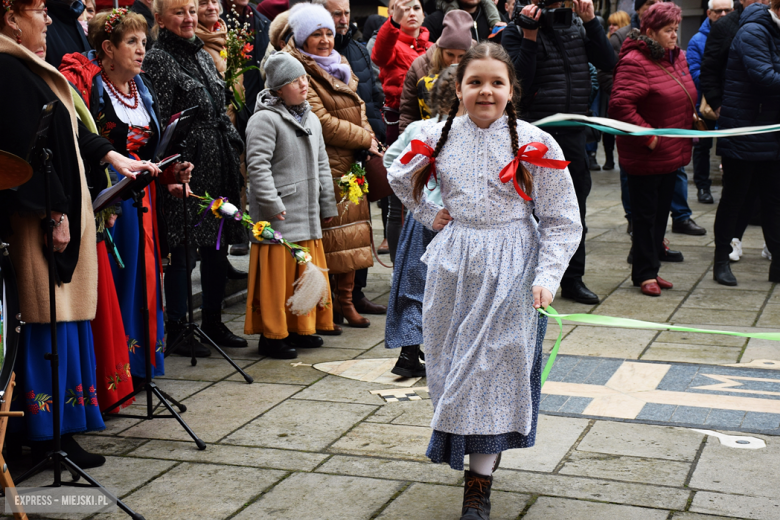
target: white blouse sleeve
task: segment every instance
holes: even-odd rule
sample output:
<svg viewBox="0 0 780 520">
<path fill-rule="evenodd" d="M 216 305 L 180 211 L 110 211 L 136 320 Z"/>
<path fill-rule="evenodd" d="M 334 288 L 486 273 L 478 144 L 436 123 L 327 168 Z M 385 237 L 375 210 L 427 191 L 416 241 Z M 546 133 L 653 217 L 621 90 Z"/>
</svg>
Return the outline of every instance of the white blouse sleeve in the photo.
<svg viewBox="0 0 780 520">
<path fill-rule="evenodd" d="M 563 275 L 583 236 L 578 202 L 568 168 L 562 170 L 529 165 L 533 178 L 533 197 L 535 215 L 539 218 L 538 229 L 540 236 L 537 267 L 533 285 L 546 288 L 555 295 Z M 564 160 L 564 155 L 556 141 L 548 134 L 544 133 L 540 141 L 549 148 L 545 158 L 560 160 Z"/>
<path fill-rule="evenodd" d="M 429 163 L 430 158 L 420 155 L 415 155 L 407 165 L 401 164 L 401 159 L 407 153 L 411 151 L 411 144 L 410 142 L 393 162 L 388 172 L 388 179 L 391 187 L 406 208 L 411 210 L 415 219 L 431 230 L 436 216 L 443 207 L 422 196 L 419 202 L 414 201 L 412 179 L 414 173 Z M 441 130 L 441 125 L 431 126 L 426 125 L 415 138 L 424 142 L 432 148 L 436 146 Z"/>
</svg>

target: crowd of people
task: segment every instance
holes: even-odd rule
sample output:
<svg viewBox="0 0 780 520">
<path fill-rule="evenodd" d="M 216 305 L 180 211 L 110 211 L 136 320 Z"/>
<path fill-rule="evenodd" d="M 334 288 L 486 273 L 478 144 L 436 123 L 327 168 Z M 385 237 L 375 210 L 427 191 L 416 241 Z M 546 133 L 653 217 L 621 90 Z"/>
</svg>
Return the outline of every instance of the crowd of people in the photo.
<svg viewBox="0 0 780 520">
<path fill-rule="evenodd" d="M 185 334 L 189 275 L 199 259 L 202 288 L 202 330 L 220 347 L 247 348 L 249 344 L 222 323 L 222 304 L 228 279 L 247 279 L 245 335 L 258 335 L 258 354 L 288 360 L 351 327 L 370 327 L 367 315 L 387 313 L 386 348 L 401 348 L 393 372 L 401 377 L 427 377 L 434 409 L 429 457 L 461 471 L 467 454 L 463 519 L 488 519 L 490 487 L 503 450 L 533 446 L 540 397 L 541 347 L 547 320 L 535 311 L 550 304 L 559 287 L 562 297 L 593 306 L 601 298 L 586 286 L 586 210 L 599 143 L 604 145 L 605 170 L 619 169 L 622 201 L 632 242 L 628 255 L 633 283 L 643 295 L 658 297 L 674 284 L 658 276 L 664 262 L 684 262 L 665 236 L 670 212 L 673 233 L 707 234 L 691 217 L 685 168 L 692 159 L 698 202 L 714 204 L 709 173 L 712 138 L 614 136 L 574 126 L 541 130 L 532 123 L 553 114 L 599 115 L 647 128 L 726 129 L 777 123 L 780 116 L 780 0 L 709 0 L 706 18 L 684 52 L 679 43 L 680 7 L 657 0 L 634 0 L 634 12 L 596 13 L 592 0 L 573 0 L 570 25 L 521 0 L 389 0 L 387 19 L 373 14 L 360 29 L 352 22 L 350 0 L 135 0 L 132 6 L 111 9 L 94 0 L 4 0 L 0 26 L 0 62 L 7 77 L 0 89 L 8 103 L 0 132 L 0 149 L 27 158 L 41 106 L 57 101 L 51 126 L 53 239 L 60 366 L 60 402 L 53 403 L 49 365 L 43 357 L 51 348 L 42 170 L 16 190 L 0 191 L 0 236 L 7 244 L 17 273 L 24 324 L 16 370 L 23 420 L 12 422 L 8 448 L 18 455 L 25 444 L 38 461 L 52 448 L 52 406 L 62 409 L 63 448 L 81 468 L 100 466 L 106 459 L 81 449 L 72 434 L 104 428 L 103 413 L 118 409 L 146 376 L 145 358 L 151 357 L 152 377 L 164 374 L 166 354 L 209 356 L 212 350 Z M 738 285 L 729 265 L 742 256 L 741 239 L 749 222 L 761 221 L 771 282 L 780 284 L 780 154 L 776 132 L 717 139 L 724 181 L 715 221 L 714 280 L 725 286 Z M 192 194 L 224 197 L 308 251 L 313 265 L 328 272 L 329 301 L 301 317 L 286 305 L 304 268 L 282 245 L 251 234 L 238 221 L 201 218 L 199 204 L 181 205 Z M 378 204 L 386 236 L 377 253 L 389 253 L 394 274 L 387 308 L 363 294 L 375 256 L 369 200 L 341 191 L 348 178 L 392 189 Z M 159 169 L 161 136 L 172 116 L 192 107 L 198 107 L 178 162 Z M 94 214 L 92 202 L 106 188 L 146 170 L 156 179 L 141 195 Z M 249 254 L 249 273 L 234 270 L 228 256 Z M 243 72 L 236 75 L 230 43 L 239 37 Z M 144 207 L 141 225 L 135 204 Z"/>
</svg>

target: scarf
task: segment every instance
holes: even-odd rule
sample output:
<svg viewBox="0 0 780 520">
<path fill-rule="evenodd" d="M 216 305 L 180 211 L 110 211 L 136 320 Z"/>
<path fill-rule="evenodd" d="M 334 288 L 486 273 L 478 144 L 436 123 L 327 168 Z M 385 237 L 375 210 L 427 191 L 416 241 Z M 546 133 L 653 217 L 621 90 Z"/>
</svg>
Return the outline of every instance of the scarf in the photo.
<svg viewBox="0 0 780 520">
<path fill-rule="evenodd" d="M 313 59 L 320 68 L 332 76 L 348 85 L 351 78 L 352 71 L 349 65 L 345 63 L 342 63 L 342 56 L 334 49 L 329 56 L 325 57 L 308 53 L 299 48 L 301 53 Z"/>
<path fill-rule="evenodd" d="M 772 21 L 780 28 L 780 19 L 776 13 L 771 9 L 767 10 L 769 11 Z"/>
<path fill-rule="evenodd" d="M 292 116 L 298 123 L 301 123 L 303 116 L 309 107 L 308 101 L 304 101 L 302 104 L 291 106 L 286 105 L 282 99 L 270 90 L 268 90 L 266 96 L 268 106 L 282 105 Z"/>
<path fill-rule="evenodd" d="M 211 29 L 200 23 L 195 27 L 195 35 L 204 42 L 204 48 L 211 56 L 220 75 L 224 77 L 227 59 L 220 54 L 226 48 L 227 29 L 226 25 L 220 20 L 216 26 L 216 30 Z"/>
</svg>

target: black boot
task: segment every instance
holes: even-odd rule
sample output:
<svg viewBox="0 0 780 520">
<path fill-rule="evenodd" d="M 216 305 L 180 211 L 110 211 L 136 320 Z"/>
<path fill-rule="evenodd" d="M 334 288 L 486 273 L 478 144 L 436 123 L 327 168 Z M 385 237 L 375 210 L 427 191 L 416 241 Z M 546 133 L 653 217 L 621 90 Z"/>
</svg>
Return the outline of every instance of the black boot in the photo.
<svg viewBox="0 0 780 520">
<path fill-rule="evenodd" d="M 221 310 L 215 311 L 208 311 L 203 308 L 202 317 L 202 324 L 201 329 L 213 342 L 222 347 L 229 348 L 245 348 L 249 345 L 246 340 L 235 335 L 222 323 Z"/>
<path fill-rule="evenodd" d="M 175 354 L 187 357 L 192 357 L 191 344 L 194 348 L 194 355 L 201 358 L 211 356 L 211 350 L 207 347 L 203 345 L 195 339 L 194 335 L 187 341 L 178 342 L 187 324 L 183 319 L 179 321 L 167 321 L 166 326 L 167 335 L 166 342 L 166 349 L 173 349 L 171 352 Z"/>
<path fill-rule="evenodd" d="M 258 344 L 258 352 L 261 356 L 265 356 L 277 359 L 293 359 L 297 358 L 297 352 L 295 348 L 290 345 L 283 339 L 271 339 L 261 335 Z"/>
<path fill-rule="evenodd" d="M 614 152 L 611 150 L 605 150 L 606 160 L 605 164 L 603 166 L 603 170 L 607 171 L 612 170 L 615 168 L 614 157 Z"/>
<path fill-rule="evenodd" d="M 323 346 L 324 342 L 321 337 L 314 335 L 299 335 L 299 334 L 290 332 L 288 336 L 284 341 L 289 345 L 295 348 L 317 348 Z"/>
<path fill-rule="evenodd" d="M 713 269 L 713 277 L 716 282 L 722 285 L 731 286 L 737 286 L 738 284 L 736 279 L 731 270 L 730 263 L 727 259 L 724 261 L 715 261 Z"/>
<path fill-rule="evenodd" d="M 420 360 L 420 349 L 419 345 L 402 347 L 397 363 L 391 371 L 392 373 L 405 378 L 420 377 L 425 377 L 425 365 Z"/>
<path fill-rule="evenodd" d="M 597 159 L 596 158 L 596 152 L 591 152 L 589 153 L 588 154 L 588 162 L 589 170 L 594 171 L 600 171 L 601 167 L 598 163 Z"/>
<path fill-rule="evenodd" d="M 107 461 L 103 455 L 89 453 L 85 450 L 77 443 L 72 434 L 68 435 L 62 435 L 61 440 L 61 445 L 62 449 L 67 455 L 69 459 L 82 469 L 87 469 L 101 466 Z"/>
<path fill-rule="evenodd" d="M 492 476 L 485 476 L 466 470 L 465 472 L 464 495 L 461 520 L 489 520 L 491 507 L 490 500 L 490 496 L 493 478 Z"/>
</svg>

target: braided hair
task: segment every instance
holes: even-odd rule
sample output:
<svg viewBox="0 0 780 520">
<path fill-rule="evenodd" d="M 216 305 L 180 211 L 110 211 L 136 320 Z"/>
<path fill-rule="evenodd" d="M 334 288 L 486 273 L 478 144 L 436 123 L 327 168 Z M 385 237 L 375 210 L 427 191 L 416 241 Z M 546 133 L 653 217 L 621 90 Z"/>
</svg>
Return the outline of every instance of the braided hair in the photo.
<svg viewBox="0 0 780 520">
<path fill-rule="evenodd" d="M 510 85 L 513 89 L 513 99 L 508 102 L 506 108 L 513 156 L 517 155 L 519 148 L 519 140 L 517 132 L 517 113 L 514 104 L 519 102 L 521 90 L 512 61 L 503 47 L 489 42 L 484 42 L 473 47 L 468 50 L 458 65 L 456 75 L 457 83 L 462 84 L 466 69 L 472 61 L 482 59 L 494 59 L 503 63 L 506 67 Z M 433 153 L 431 159 L 437 158 L 446 143 L 452 124 L 460 106 L 460 101 L 455 97 L 447 119 Z M 414 173 L 412 179 L 414 200 L 419 202 L 429 179 L 429 173 L 432 165 L 429 163 Z M 530 173 L 523 163 L 519 162 L 516 175 L 525 192 L 531 194 L 533 187 L 533 181 Z"/>
</svg>

